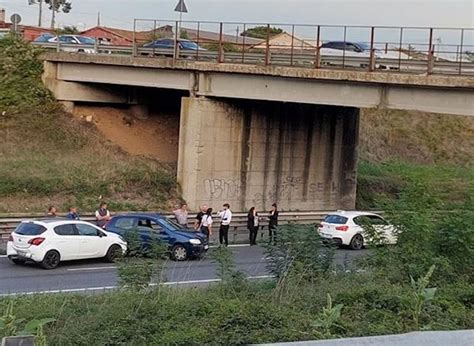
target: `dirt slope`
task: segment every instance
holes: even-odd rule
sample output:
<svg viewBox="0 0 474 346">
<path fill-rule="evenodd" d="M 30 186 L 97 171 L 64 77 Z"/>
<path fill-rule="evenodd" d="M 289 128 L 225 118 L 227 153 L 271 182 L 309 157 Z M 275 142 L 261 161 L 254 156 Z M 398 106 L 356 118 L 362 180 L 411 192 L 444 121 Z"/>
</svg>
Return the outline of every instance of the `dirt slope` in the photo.
<svg viewBox="0 0 474 346">
<path fill-rule="evenodd" d="M 79 105 L 75 107 L 74 115 L 79 118 L 91 120 L 106 139 L 117 145 L 125 151 L 131 154 L 148 156 L 166 162 L 177 162 L 178 150 L 179 120 L 174 114 L 152 114 L 146 119 L 139 119 L 130 115 L 126 109 L 121 108 L 89 105 L 85 106 Z"/>
</svg>

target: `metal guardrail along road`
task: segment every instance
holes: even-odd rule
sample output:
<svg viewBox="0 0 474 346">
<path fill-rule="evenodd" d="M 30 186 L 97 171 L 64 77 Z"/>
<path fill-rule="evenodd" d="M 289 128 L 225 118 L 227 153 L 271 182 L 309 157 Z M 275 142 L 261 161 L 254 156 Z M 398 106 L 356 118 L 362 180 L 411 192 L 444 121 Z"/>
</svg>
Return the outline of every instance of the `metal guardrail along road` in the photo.
<svg viewBox="0 0 474 346">
<path fill-rule="evenodd" d="M 304 25 L 207 22 L 156 20 L 135 19 L 134 23 L 133 42 L 127 46 L 120 46 L 105 44 L 86 45 L 55 43 L 33 43 L 45 48 L 74 53 L 91 54 L 124 55 L 136 57 L 223 63 L 326 69 L 348 69 L 352 70 L 425 74 L 442 74 L 466 76 L 474 76 L 474 28 L 432 28 Z M 147 48 L 143 45 L 162 38 L 168 39 L 169 48 Z M 259 39 L 240 35 L 255 27 L 264 28 Z M 199 45 L 199 49 L 181 49 L 179 41 L 187 38 Z M 329 41 L 344 45 L 343 50 L 324 47 Z M 360 51 L 354 51 L 354 42 L 364 49 Z M 274 34 L 274 27 L 283 30 L 278 34 Z M 450 41 L 443 44 L 442 38 Z"/>
<path fill-rule="evenodd" d="M 279 224 L 285 224 L 293 222 L 300 224 L 315 224 L 321 222 L 322 218 L 327 215 L 330 211 L 317 211 L 313 212 L 280 212 L 279 217 Z M 26 214 L 24 215 L 16 215 L 12 217 L 0 217 L 0 244 L 7 241 L 10 234 L 22 220 L 40 219 L 45 218 L 44 214 Z M 238 235 L 248 234 L 247 225 L 247 213 L 234 213 L 229 234 L 231 240 L 235 240 Z M 259 228 L 267 230 L 268 222 L 266 215 L 262 213 L 261 216 L 262 220 Z M 96 218 L 91 214 L 81 215 L 81 220 L 85 221 L 94 222 Z M 189 222 L 189 227 L 192 228 L 194 224 L 194 220 L 196 213 L 190 213 L 188 218 Z M 160 214 L 170 218 L 174 217 L 170 214 Z M 115 214 L 126 214 L 127 212 L 117 213 Z"/>
</svg>

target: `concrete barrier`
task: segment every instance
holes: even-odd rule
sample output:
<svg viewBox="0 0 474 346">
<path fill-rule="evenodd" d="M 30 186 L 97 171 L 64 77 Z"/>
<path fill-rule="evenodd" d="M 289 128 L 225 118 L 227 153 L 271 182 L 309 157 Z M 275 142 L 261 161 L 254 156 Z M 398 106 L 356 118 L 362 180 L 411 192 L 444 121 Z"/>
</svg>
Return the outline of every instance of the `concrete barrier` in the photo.
<svg viewBox="0 0 474 346">
<path fill-rule="evenodd" d="M 386 346 L 445 346 L 449 345 L 464 346 L 469 346 L 473 345 L 474 335 L 474 330 L 460 330 L 458 331 L 436 331 L 416 332 L 394 335 L 379 336 L 337 339 L 299 342 L 264 344 L 265 345 L 278 345 L 319 346 L 377 346 L 381 345 Z"/>
</svg>

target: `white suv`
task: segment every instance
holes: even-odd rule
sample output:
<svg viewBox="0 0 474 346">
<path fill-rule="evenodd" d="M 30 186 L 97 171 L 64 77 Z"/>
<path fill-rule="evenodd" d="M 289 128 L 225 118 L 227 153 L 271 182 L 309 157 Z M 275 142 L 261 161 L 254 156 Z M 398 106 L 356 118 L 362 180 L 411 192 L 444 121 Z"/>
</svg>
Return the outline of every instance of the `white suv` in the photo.
<svg viewBox="0 0 474 346">
<path fill-rule="evenodd" d="M 366 225 L 373 228 L 380 238 L 382 243 L 389 244 L 396 244 L 395 227 L 389 223 L 380 216 L 372 213 L 355 211 L 337 211 L 337 212 L 327 215 L 320 224 L 318 230 L 322 237 L 333 241 L 340 246 L 348 246 L 354 250 L 360 250 L 372 239 L 366 230 Z"/>
<path fill-rule="evenodd" d="M 127 246 L 126 242 L 117 234 L 107 232 L 94 225 L 83 221 L 60 219 L 44 219 L 46 220 L 23 221 L 10 236 L 7 245 L 7 256 L 14 264 L 23 264 L 28 260 L 40 263 L 43 268 L 48 269 L 52 269 L 57 267 L 61 261 L 95 258 L 103 258 L 108 261 L 113 261 L 117 256 L 126 252 Z"/>
</svg>

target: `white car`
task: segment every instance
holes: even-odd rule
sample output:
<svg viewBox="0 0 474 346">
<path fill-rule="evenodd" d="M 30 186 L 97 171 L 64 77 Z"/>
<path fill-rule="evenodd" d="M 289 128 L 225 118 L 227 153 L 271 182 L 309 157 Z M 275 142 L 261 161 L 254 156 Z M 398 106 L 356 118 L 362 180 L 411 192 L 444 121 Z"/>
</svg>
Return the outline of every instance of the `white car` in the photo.
<svg viewBox="0 0 474 346">
<path fill-rule="evenodd" d="M 77 35 L 60 35 L 59 37 L 55 36 L 48 39 L 47 42 L 52 43 L 57 43 L 59 39 L 60 50 L 66 52 L 79 53 L 96 54 L 96 49 L 94 48 L 95 44 L 95 39 L 90 37 Z"/>
<path fill-rule="evenodd" d="M 11 233 L 7 245 L 7 256 L 14 264 L 23 264 L 27 261 L 33 261 L 39 263 L 44 269 L 54 269 L 62 261 L 96 258 L 101 258 L 111 262 L 119 255 L 125 253 L 127 248 L 127 244 L 119 235 L 105 231 L 96 226 L 84 221 L 61 219 L 46 219 L 42 220 L 24 221 Z"/>
<path fill-rule="evenodd" d="M 371 241 L 371 237 L 363 227 L 367 225 L 372 226 L 374 231 L 381 238 L 380 241 L 385 244 L 396 244 L 395 226 L 391 225 L 383 218 L 376 214 L 366 212 L 352 211 L 337 211 L 337 212 L 327 215 L 318 227 L 319 234 L 324 238 L 331 240 L 340 246 L 348 246 L 354 250 L 360 250 Z"/>
</svg>

